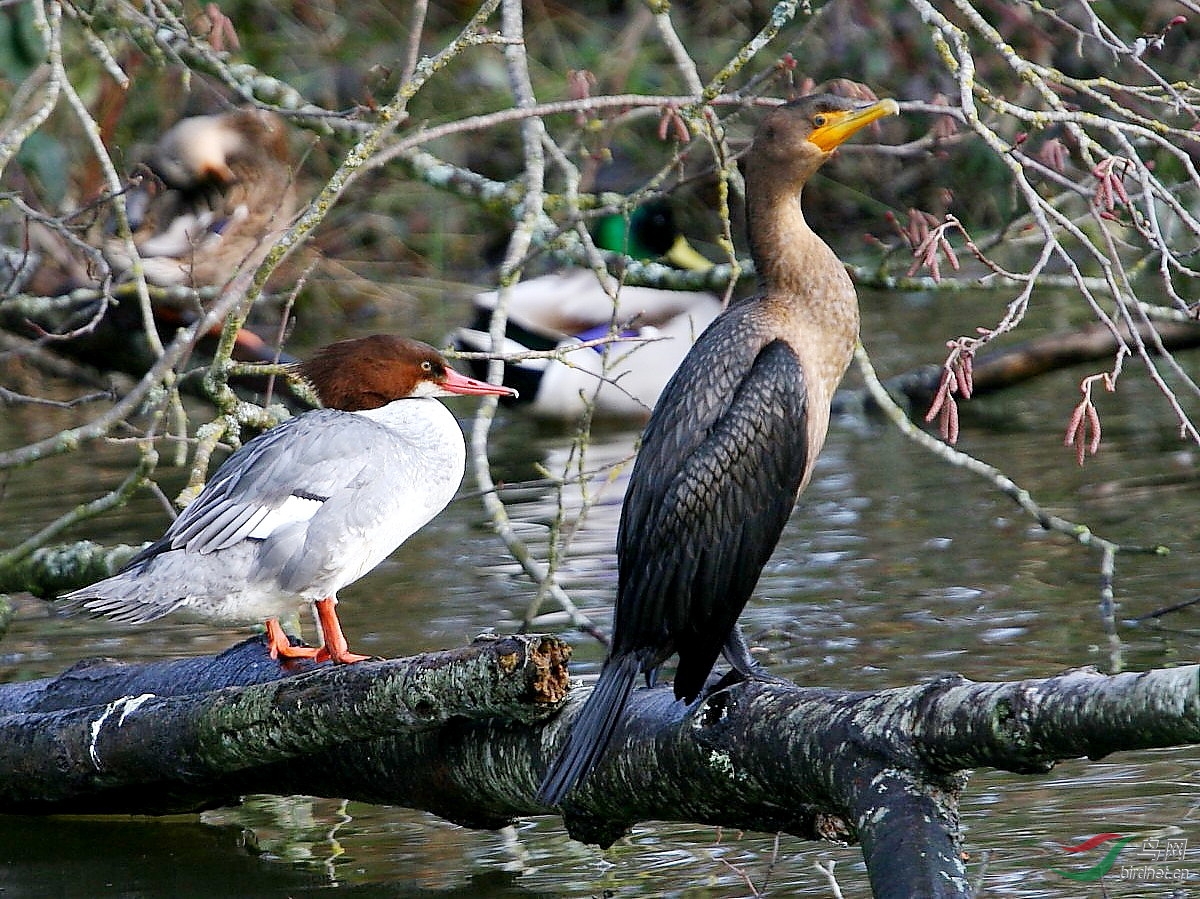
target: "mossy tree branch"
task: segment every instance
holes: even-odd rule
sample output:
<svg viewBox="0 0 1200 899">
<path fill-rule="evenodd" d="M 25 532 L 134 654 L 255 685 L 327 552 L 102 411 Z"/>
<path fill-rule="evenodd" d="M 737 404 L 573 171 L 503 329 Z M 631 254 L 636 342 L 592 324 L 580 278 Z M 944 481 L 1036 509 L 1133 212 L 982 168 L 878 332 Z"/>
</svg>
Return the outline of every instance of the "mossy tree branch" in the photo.
<svg viewBox="0 0 1200 899">
<path fill-rule="evenodd" d="M 337 796 L 421 808 L 466 826 L 496 828 L 523 816 L 548 813 L 534 798 L 540 777 L 589 692 L 582 686 L 565 695 L 568 647 L 552 637 L 487 637 L 461 649 L 406 659 L 336 666 L 272 662 L 260 640 L 247 641 L 216 657 L 130 665 L 106 661 L 83 663 L 53 679 L 0 686 L 0 812 L 169 813 L 234 803 L 246 792 Z M 860 843 L 876 897 L 967 897 L 957 806 L 973 767 L 1043 775 L 1059 760 L 1200 743 L 1200 666 L 1111 676 L 1088 670 L 1008 683 L 975 683 L 953 676 L 917 686 L 855 693 L 769 681 L 749 682 L 718 692 L 689 708 L 674 700 L 669 687 L 635 691 L 607 757 L 560 810 L 573 837 L 607 846 L 639 820 L 678 820 Z"/>
</svg>

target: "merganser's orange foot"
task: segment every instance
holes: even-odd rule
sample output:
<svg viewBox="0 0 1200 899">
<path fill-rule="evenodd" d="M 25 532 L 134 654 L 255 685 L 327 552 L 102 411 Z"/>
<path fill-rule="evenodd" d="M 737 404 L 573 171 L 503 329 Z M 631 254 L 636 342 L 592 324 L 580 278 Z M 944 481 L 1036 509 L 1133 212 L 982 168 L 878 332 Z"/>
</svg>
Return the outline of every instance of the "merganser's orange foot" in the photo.
<svg viewBox="0 0 1200 899">
<path fill-rule="evenodd" d="M 329 597 L 315 603 L 319 623 L 325 644 L 318 650 L 315 659 L 319 661 L 329 660 L 341 664 L 350 664 L 367 660 L 372 657 L 350 652 L 335 609 L 336 599 Z"/>
<path fill-rule="evenodd" d="M 318 655 L 323 649 L 306 646 L 293 646 L 290 640 L 276 619 L 269 619 L 265 622 L 266 632 L 266 640 L 270 658 L 275 659 L 283 658 L 287 659 L 300 658 L 315 659 L 319 661 Z"/>
<path fill-rule="evenodd" d="M 372 656 L 349 652 L 346 647 L 333 647 L 323 646 L 315 652 L 315 662 L 331 661 L 337 664 L 351 664 L 371 659 Z"/>
</svg>

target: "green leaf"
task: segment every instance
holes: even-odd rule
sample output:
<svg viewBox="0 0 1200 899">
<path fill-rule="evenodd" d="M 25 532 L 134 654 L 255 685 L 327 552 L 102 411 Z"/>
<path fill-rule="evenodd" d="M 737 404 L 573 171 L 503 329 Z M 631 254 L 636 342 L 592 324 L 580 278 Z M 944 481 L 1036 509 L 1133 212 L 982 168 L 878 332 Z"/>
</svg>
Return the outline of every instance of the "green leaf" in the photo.
<svg viewBox="0 0 1200 899">
<path fill-rule="evenodd" d="M 68 155 L 66 149 L 58 139 L 43 132 L 38 132 L 31 135 L 22 145 L 17 155 L 17 161 L 27 172 L 36 177 L 42 186 L 44 202 L 52 208 L 56 208 L 62 204 L 66 194 L 69 175 Z"/>
</svg>

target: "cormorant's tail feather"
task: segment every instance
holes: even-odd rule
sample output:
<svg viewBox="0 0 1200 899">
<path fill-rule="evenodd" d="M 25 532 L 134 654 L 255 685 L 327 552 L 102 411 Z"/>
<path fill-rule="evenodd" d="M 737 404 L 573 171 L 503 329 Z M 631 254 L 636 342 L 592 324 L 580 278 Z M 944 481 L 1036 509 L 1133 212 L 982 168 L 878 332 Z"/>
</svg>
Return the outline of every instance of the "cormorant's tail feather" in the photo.
<svg viewBox="0 0 1200 899">
<path fill-rule="evenodd" d="M 610 742 L 632 691 L 641 667 L 638 658 L 627 655 L 606 660 L 594 689 L 574 721 L 565 745 L 551 766 L 538 792 L 538 800 L 547 805 L 557 805 L 597 764 Z"/>
</svg>

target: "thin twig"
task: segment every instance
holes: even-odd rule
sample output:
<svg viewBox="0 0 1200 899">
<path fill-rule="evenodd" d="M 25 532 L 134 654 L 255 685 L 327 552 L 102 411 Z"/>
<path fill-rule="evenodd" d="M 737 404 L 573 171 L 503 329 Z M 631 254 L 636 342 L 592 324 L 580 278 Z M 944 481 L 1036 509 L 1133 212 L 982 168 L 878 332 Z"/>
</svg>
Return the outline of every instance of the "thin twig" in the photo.
<svg viewBox="0 0 1200 899">
<path fill-rule="evenodd" d="M 1034 498 L 1031 494 L 998 469 L 931 436 L 914 424 L 894 400 L 880 381 L 865 349 L 861 343 L 856 347 L 855 358 L 869 395 L 892 424 L 906 436 L 946 463 L 971 472 L 987 481 L 993 488 L 1011 499 L 1044 529 L 1067 536 L 1081 545 L 1098 550 L 1102 556 L 1101 607 L 1112 602 L 1111 586 L 1115 573 L 1115 557 L 1117 553 L 1166 555 L 1170 550 L 1162 545 L 1133 545 L 1119 544 L 1098 535 L 1087 526 L 1049 513 Z"/>
</svg>

